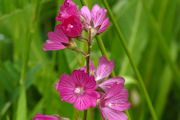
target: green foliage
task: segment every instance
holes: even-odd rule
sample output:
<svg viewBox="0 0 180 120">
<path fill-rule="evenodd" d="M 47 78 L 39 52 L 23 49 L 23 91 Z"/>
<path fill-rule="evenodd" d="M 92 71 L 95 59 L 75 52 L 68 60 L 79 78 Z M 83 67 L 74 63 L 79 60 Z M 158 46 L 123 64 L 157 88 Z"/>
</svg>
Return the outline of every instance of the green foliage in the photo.
<svg viewBox="0 0 180 120">
<path fill-rule="evenodd" d="M 42 45 L 47 38 L 48 32 L 53 30 L 56 23 L 55 18 L 59 9 L 59 5 L 64 2 L 61 0 L 57 1 L 53 0 L 0 0 L 0 86 L 0 119 L 5 120 L 32 120 L 36 113 L 41 113 L 51 115 L 57 115 L 70 118 L 82 116 L 82 112 L 77 112 L 71 104 L 60 101 L 59 93 L 55 91 L 54 86 L 59 79 L 60 75 L 65 74 L 71 74 L 73 69 L 78 69 L 85 64 L 84 58 L 80 55 L 69 50 L 64 50 L 56 52 L 43 52 Z M 158 118 L 158 119 L 169 120 L 173 119 L 176 120 L 180 119 L 179 111 L 180 105 L 180 81 L 178 73 L 180 68 L 180 13 L 180 1 L 174 0 L 107 0 L 115 18 L 121 30 L 122 34 L 134 61 L 143 79 Z M 129 112 L 132 120 L 148 120 L 152 119 L 150 111 L 147 106 L 142 90 L 139 84 L 138 79 L 132 68 L 113 24 L 111 21 L 111 25 L 106 32 L 101 35 L 102 41 L 98 41 L 94 40 L 92 48 L 92 59 L 96 66 L 101 55 L 101 51 L 98 45 L 103 43 L 106 53 L 110 60 L 114 60 L 115 66 L 114 73 L 118 76 L 124 76 L 126 80 L 125 88 L 129 90 L 130 94 L 129 100 L 132 104 Z M 86 2 L 90 8 L 96 3 L 103 7 L 102 0 L 87 0 Z M 100 116 L 99 112 L 96 108 L 93 113 L 95 119 L 100 120 Z M 86 46 L 78 41 L 79 48 L 86 51 Z M 78 5 L 79 9 L 82 6 L 80 0 L 74 0 Z M 19 83 L 22 78 L 25 84 Z"/>
</svg>

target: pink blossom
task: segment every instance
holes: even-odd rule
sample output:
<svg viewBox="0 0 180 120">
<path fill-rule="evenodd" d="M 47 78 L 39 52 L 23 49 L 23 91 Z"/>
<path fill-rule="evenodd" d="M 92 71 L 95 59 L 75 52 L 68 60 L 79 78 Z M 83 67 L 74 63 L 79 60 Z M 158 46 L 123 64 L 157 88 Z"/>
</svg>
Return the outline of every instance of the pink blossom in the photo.
<svg viewBox="0 0 180 120">
<path fill-rule="evenodd" d="M 45 115 L 40 114 L 36 114 L 36 116 L 32 119 L 35 120 L 60 120 L 58 117 Z"/>
<path fill-rule="evenodd" d="M 102 97 L 100 100 L 99 104 L 99 108 L 101 115 L 103 119 L 103 120 L 107 120 L 106 119 L 107 116 L 108 120 L 128 120 L 128 118 L 126 114 L 122 112 L 129 109 L 130 105 L 130 103 L 128 101 L 128 91 L 123 89 L 124 85 L 122 84 L 114 84 Z"/>
<path fill-rule="evenodd" d="M 61 23 L 61 27 L 64 33 L 69 37 L 75 38 L 76 37 L 81 35 L 82 29 L 82 24 L 80 20 L 77 16 L 70 16 L 70 17 L 66 19 Z"/>
<path fill-rule="evenodd" d="M 83 26 L 87 27 L 88 25 L 96 29 L 99 34 L 104 32 L 108 27 L 110 25 L 109 20 L 109 18 L 105 18 L 107 12 L 108 11 L 102 8 L 100 8 L 100 6 L 96 4 L 95 6 L 94 4 L 94 8 L 93 6 L 91 13 L 88 7 L 84 6 L 82 8 L 80 11 L 80 13 L 84 20 L 86 24 Z"/>
<path fill-rule="evenodd" d="M 49 32 L 48 34 L 49 40 L 45 41 L 48 43 L 44 44 L 43 45 L 43 50 L 47 51 L 56 50 L 60 50 L 66 48 L 63 44 L 64 43 L 68 44 L 69 42 L 68 38 L 64 33 L 61 28 L 60 25 L 57 25 L 54 32 Z"/>
<path fill-rule="evenodd" d="M 124 84 L 125 81 L 124 78 L 120 77 L 116 77 L 105 80 L 111 73 L 114 68 L 114 63 L 113 61 L 109 61 L 105 58 L 107 57 L 102 56 L 99 60 L 98 67 L 97 65 L 97 70 L 95 70 L 95 68 L 91 60 L 90 63 L 90 71 L 91 75 L 97 76 L 95 78 L 95 79 L 97 82 L 98 84 L 99 82 L 99 87 L 100 87 L 105 91 L 106 91 L 110 88 L 111 88 L 114 83 L 118 84 L 122 84 L 120 83 Z M 86 67 L 84 67 L 82 68 L 80 69 L 83 70 L 86 72 Z"/>
<path fill-rule="evenodd" d="M 77 7 L 75 3 L 70 0 L 65 0 L 64 3 L 64 5 L 60 6 L 60 9 L 58 17 L 56 19 L 57 21 L 61 21 L 61 22 L 68 18 L 69 17 L 73 15 L 74 16 L 79 16 L 78 8 Z"/>
<path fill-rule="evenodd" d="M 95 92 L 95 90 L 97 87 L 96 80 L 95 82 L 94 76 L 90 76 L 86 73 L 84 71 L 78 70 L 74 70 L 71 76 L 65 74 L 60 77 L 60 81 L 57 83 L 55 87 L 57 91 L 59 91 L 61 98 L 62 101 L 65 101 L 74 104 L 74 107 L 80 111 L 88 109 L 90 107 L 95 107 L 96 105 L 97 100 L 100 96 L 98 92 Z"/>
</svg>

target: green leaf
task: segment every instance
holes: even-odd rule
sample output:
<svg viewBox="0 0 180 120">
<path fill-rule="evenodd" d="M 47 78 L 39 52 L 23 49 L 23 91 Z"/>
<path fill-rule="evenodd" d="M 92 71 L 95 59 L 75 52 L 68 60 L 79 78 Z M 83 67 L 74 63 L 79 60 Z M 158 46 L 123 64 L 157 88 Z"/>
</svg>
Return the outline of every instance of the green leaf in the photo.
<svg viewBox="0 0 180 120">
<path fill-rule="evenodd" d="M 20 95 L 18 100 L 17 109 L 16 120 L 27 120 L 27 111 L 26 96 L 25 87 L 23 86 L 21 86 L 20 91 Z"/>
</svg>

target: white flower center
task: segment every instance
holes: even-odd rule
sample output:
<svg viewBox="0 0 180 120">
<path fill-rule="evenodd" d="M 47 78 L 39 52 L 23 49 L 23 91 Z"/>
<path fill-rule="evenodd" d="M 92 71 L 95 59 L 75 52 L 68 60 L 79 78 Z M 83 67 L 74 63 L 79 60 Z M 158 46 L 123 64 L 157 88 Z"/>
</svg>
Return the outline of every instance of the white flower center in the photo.
<svg viewBox="0 0 180 120">
<path fill-rule="evenodd" d="M 74 26 L 70 24 L 68 24 L 68 28 L 73 28 Z"/>
<path fill-rule="evenodd" d="M 77 87 L 74 89 L 74 93 L 78 95 L 79 97 L 79 95 L 83 95 L 84 93 L 84 88 L 82 87 Z"/>
<path fill-rule="evenodd" d="M 107 105 L 110 107 L 113 105 L 110 103 Z"/>
</svg>

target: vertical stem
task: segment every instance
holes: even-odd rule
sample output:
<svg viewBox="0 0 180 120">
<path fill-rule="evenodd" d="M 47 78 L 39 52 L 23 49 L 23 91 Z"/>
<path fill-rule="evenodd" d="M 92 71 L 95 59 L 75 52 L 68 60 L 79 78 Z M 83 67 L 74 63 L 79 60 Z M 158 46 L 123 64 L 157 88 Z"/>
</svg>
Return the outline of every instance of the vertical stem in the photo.
<svg viewBox="0 0 180 120">
<path fill-rule="evenodd" d="M 89 64 L 91 52 L 91 44 L 92 40 L 91 29 L 89 29 L 89 34 L 88 47 L 88 56 L 86 58 L 86 65 L 88 75 L 90 72 L 89 68 L 90 68 Z M 87 116 L 87 110 L 85 110 L 84 113 L 83 120 L 86 120 Z"/>
</svg>

